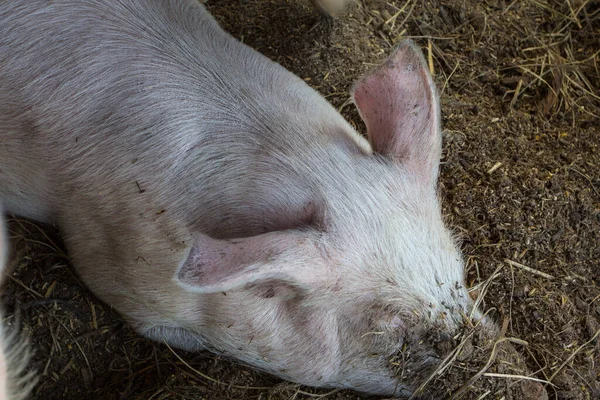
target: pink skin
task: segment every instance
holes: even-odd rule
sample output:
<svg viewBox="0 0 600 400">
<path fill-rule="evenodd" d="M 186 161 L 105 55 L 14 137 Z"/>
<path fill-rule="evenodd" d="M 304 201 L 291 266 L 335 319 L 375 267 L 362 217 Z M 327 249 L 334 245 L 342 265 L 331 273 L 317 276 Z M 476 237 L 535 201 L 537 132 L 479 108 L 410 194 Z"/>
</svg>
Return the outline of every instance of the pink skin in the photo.
<svg viewBox="0 0 600 400">
<path fill-rule="evenodd" d="M 435 184 L 440 153 L 432 150 L 438 148 L 435 143 L 439 139 L 434 131 L 439 125 L 439 112 L 434 86 L 419 50 L 410 42 L 406 41 L 399 46 L 386 62 L 353 87 L 353 98 L 366 125 L 370 142 L 375 151 L 397 159 L 430 184 Z"/>
<path fill-rule="evenodd" d="M 196 240 L 187 258 L 180 268 L 177 275 L 178 279 L 185 287 L 194 292 L 201 293 L 209 293 L 222 292 L 255 282 L 272 279 L 284 282 L 296 282 L 307 287 L 317 282 L 326 280 L 325 272 L 329 271 L 321 265 L 315 265 L 314 261 L 322 258 L 317 245 L 313 239 L 306 235 L 291 230 L 264 234 L 243 239 L 221 240 L 213 239 L 205 235 L 201 235 Z M 291 248 L 301 249 L 300 256 L 311 262 L 311 272 L 307 273 L 306 268 L 295 268 L 300 260 L 289 260 L 283 255 Z"/>
</svg>

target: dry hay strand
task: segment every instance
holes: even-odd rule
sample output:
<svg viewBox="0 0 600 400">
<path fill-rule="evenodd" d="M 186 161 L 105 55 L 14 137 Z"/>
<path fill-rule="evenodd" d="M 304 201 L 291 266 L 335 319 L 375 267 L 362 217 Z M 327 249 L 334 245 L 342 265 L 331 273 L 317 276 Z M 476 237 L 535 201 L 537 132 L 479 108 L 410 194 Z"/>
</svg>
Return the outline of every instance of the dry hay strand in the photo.
<svg viewBox="0 0 600 400">
<path fill-rule="evenodd" d="M 478 90 L 477 84 L 492 84 L 497 94 L 501 94 L 507 107 L 514 108 L 520 106 L 549 118 L 569 115 L 573 121 L 582 113 L 597 119 L 600 115 L 600 72 L 598 43 L 600 39 L 600 8 L 597 2 L 590 1 L 540 0 L 514 1 L 507 6 L 493 1 L 479 2 L 464 0 L 459 2 L 433 1 L 439 11 L 437 17 L 414 15 L 415 20 L 409 26 L 409 31 L 421 31 L 424 35 L 413 35 L 408 37 L 426 38 L 434 43 L 432 47 L 437 62 L 441 65 L 445 81 L 442 92 L 446 89 L 449 79 L 453 77 L 452 84 L 460 90 Z M 388 41 L 395 43 L 406 29 L 389 33 Z M 481 65 L 487 65 L 488 70 L 481 72 Z"/>
</svg>

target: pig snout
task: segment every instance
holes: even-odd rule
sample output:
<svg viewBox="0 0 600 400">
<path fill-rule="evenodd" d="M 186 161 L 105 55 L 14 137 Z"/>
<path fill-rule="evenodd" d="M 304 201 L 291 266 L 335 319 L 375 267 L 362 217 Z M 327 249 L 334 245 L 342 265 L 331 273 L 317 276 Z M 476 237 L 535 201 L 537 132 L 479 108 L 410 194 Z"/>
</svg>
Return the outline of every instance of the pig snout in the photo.
<svg viewBox="0 0 600 400">
<path fill-rule="evenodd" d="M 464 320 L 449 330 L 447 325 L 437 322 L 425 328 L 422 324 L 411 331 L 415 351 L 411 353 L 410 346 L 406 346 L 389 360 L 395 376 L 409 375 L 413 377 L 413 384 L 410 389 L 410 399 L 432 399 L 441 398 L 458 399 L 471 396 L 479 398 L 482 394 L 493 392 L 495 396 L 511 400 L 525 399 L 530 400 L 547 400 L 548 395 L 543 385 L 537 381 L 517 378 L 528 376 L 528 370 L 520 352 L 510 339 L 502 335 L 498 326 L 487 318 L 468 318 L 463 314 Z M 485 376 L 486 373 L 512 376 L 514 380 L 507 382 L 504 377 Z M 411 364 L 411 357 L 415 358 Z"/>
</svg>

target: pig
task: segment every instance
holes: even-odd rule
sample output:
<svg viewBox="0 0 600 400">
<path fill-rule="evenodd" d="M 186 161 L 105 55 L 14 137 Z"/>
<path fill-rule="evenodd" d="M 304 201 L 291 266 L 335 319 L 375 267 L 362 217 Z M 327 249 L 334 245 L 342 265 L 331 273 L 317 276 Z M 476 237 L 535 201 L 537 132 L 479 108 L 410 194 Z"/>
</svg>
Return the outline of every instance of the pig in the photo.
<svg viewBox="0 0 600 400">
<path fill-rule="evenodd" d="M 0 400 L 23 400 L 27 398 L 36 381 L 32 372 L 28 372 L 27 368 L 29 359 L 31 354 L 24 338 L 19 337 L 14 327 L 10 328 L 5 325 L 3 311 L 0 307 Z M 1 285 L 6 272 L 7 256 L 7 241 L 5 237 L 5 226 L 0 216 L 0 283 Z"/>
<path fill-rule="evenodd" d="M 189 351 L 207 349 L 291 381 L 317 387 L 349 388 L 369 394 L 409 395 L 422 384 L 451 349 L 452 337 L 465 325 L 467 316 L 480 317 L 464 285 L 463 261 L 449 230 L 445 227 L 436 188 L 441 150 L 440 106 L 437 92 L 420 50 L 409 40 L 402 42 L 384 63 L 358 81 L 351 95 L 367 128 L 367 141 L 327 101 L 301 79 L 226 33 L 196 0 L 12 0 L 0 8 L 0 200 L 10 213 L 59 226 L 76 272 L 99 298 L 117 310 L 141 335 Z M 397 374 L 390 359 L 402 353 L 403 374 Z"/>
</svg>

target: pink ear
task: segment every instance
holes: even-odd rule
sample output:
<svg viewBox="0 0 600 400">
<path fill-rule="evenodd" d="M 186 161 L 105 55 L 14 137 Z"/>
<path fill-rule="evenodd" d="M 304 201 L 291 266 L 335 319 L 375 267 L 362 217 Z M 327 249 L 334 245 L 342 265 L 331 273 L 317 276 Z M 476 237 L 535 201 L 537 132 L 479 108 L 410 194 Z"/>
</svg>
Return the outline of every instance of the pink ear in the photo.
<svg viewBox="0 0 600 400">
<path fill-rule="evenodd" d="M 369 139 L 375 151 L 398 160 L 431 184 L 437 179 L 438 166 L 441 150 L 439 106 L 436 90 L 421 52 L 411 40 L 403 41 L 385 63 L 360 80 L 352 90 L 354 101 L 367 127 Z"/>
<path fill-rule="evenodd" d="M 299 232 L 291 231 L 279 231 L 242 239 L 224 240 L 216 240 L 202 234 L 193 245 L 187 258 L 180 267 L 176 277 L 180 284 L 188 290 L 199 293 L 210 293 L 226 291 L 239 288 L 249 284 L 270 279 L 279 280 L 298 286 L 309 286 L 317 280 L 322 278 L 326 268 L 315 244 Z"/>
</svg>

